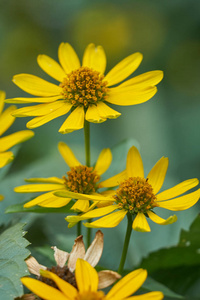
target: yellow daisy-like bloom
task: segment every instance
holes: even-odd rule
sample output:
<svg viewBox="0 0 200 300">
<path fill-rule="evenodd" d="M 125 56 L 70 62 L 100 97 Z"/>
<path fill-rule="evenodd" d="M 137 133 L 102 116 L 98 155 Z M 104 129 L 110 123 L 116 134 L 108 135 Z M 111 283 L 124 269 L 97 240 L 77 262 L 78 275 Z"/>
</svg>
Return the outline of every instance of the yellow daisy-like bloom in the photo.
<svg viewBox="0 0 200 300">
<path fill-rule="evenodd" d="M 79 258 L 77 261 L 75 273 L 76 281 L 78 288 L 78 290 L 67 282 L 63 280 L 53 273 L 49 272 L 50 271 L 41 270 L 41 275 L 54 281 L 57 285 L 58 289 L 52 287 L 38 280 L 26 277 L 21 279 L 22 283 L 35 294 L 41 298 L 47 300 L 115 300 L 122 300 L 135 299 L 145 300 L 149 299 L 159 300 L 163 299 L 164 295 L 160 292 L 152 292 L 137 296 L 128 297 L 139 289 L 146 279 L 147 275 L 147 271 L 142 269 L 135 270 L 127 275 L 116 284 L 112 288 L 107 295 L 102 291 L 98 291 L 98 275 L 95 269 L 87 262 Z"/>
<path fill-rule="evenodd" d="M 114 196 L 113 204 L 107 206 L 102 208 L 93 209 L 94 205 L 92 205 L 89 211 L 80 216 L 69 216 L 65 218 L 69 222 L 69 227 L 75 225 L 78 221 L 92 218 L 103 217 L 93 222 L 84 224 L 85 226 L 97 228 L 104 227 L 108 228 L 117 226 L 124 218 L 128 214 L 135 218 L 132 224 L 132 228 L 137 231 L 147 232 L 151 231 L 148 223 L 146 217 L 148 217 L 154 222 L 161 225 L 173 224 L 177 219 L 176 215 L 172 216 L 165 220 L 152 211 L 156 207 L 164 208 L 173 211 L 186 210 L 195 204 L 198 200 L 200 196 L 200 189 L 197 190 L 186 195 L 181 195 L 198 185 L 199 182 L 197 178 L 187 180 L 171 188 L 160 193 L 158 193 L 163 185 L 168 166 L 168 158 L 163 157 L 157 162 L 149 173 L 146 179 L 144 177 L 144 172 L 142 160 L 139 152 L 136 147 L 132 146 L 129 151 L 127 157 L 126 171 L 119 174 L 103 182 L 105 187 L 114 184 L 117 180 L 120 184 Z M 106 196 L 105 201 L 111 201 L 111 197 Z M 124 180 L 121 180 L 123 174 Z"/>
<path fill-rule="evenodd" d="M 103 149 L 100 154 L 94 167 L 88 167 L 80 163 L 75 156 L 72 151 L 64 142 L 60 142 L 58 146 L 60 152 L 66 164 L 70 167 L 70 171 L 67 172 L 67 176 L 63 176 L 63 178 L 54 177 L 46 178 L 36 178 L 26 179 L 27 182 L 37 183 L 35 184 L 29 184 L 17 187 L 13 190 L 16 192 L 21 193 L 48 192 L 40 195 L 25 204 L 24 207 L 31 207 L 37 205 L 44 207 L 61 207 L 67 205 L 72 199 L 79 199 L 79 195 L 85 195 L 83 194 L 91 195 L 93 201 L 105 198 L 104 194 L 110 194 L 114 192 L 106 192 L 98 193 L 98 189 L 104 187 L 104 183 L 100 181 L 100 177 L 109 167 L 111 163 L 112 159 L 112 155 L 110 149 Z M 89 201 L 87 198 L 85 201 L 77 200 L 71 209 L 79 211 L 87 211 L 89 207 Z M 57 191 L 62 192 L 68 191 L 72 193 L 73 197 L 70 196 L 65 198 L 59 197 L 53 194 Z"/>
<path fill-rule="evenodd" d="M 106 65 L 106 57 L 102 47 L 91 44 L 87 46 L 83 56 L 82 67 L 77 55 L 69 43 L 61 43 L 58 50 L 58 56 L 60 64 L 51 58 L 45 55 L 39 55 L 37 61 L 40 67 L 49 75 L 58 81 L 59 85 L 54 84 L 44 80 L 36 76 L 27 74 L 19 74 L 14 76 L 13 81 L 16 85 L 26 92 L 38 97 L 32 98 L 17 98 L 7 99 L 6 102 L 27 104 L 32 103 L 41 103 L 34 106 L 25 107 L 17 110 L 14 115 L 18 117 L 34 116 L 34 118 L 26 124 L 28 128 L 36 128 L 56 118 L 66 114 L 71 110 L 71 113 L 62 125 L 58 131 L 64 134 L 84 127 L 84 119 L 90 122 L 98 123 L 106 121 L 107 118 L 116 118 L 120 116 L 120 113 L 110 108 L 107 103 L 119 105 L 133 105 L 145 102 L 154 96 L 157 91 L 156 85 L 163 79 L 163 72 L 158 70 L 145 73 L 128 80 L 120 84 L 137 69 L 142 60 L 142 54 L 137 52 L 127 57 L 119 63 L 104 76 Z"/>
</svg>

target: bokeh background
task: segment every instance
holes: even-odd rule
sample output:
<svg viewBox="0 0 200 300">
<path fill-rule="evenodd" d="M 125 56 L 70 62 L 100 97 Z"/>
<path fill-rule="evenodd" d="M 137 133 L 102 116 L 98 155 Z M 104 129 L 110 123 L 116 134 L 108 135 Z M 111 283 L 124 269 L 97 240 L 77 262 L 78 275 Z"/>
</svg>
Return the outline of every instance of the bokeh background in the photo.
<svg viewBox="0 0 200 300">
<path fill-rule="evenodd" d="M 108 1 L 104 0 L 0 0 L 0 89 L 6 91 L 8 98 L 27 95 L 12 83 L 12 78 L 15 74 L 24 73 L 30 73 L 50 81 L 53 80 L 38 67 L 36 59 L 38 54 L 46 54 L 57 60 L 57 52 L 60 42 L 69 42 L 75 49 L 81 60 L 85 47 L 91 42 L 104 47 L 107 57 L 107 71 L 122 59 L 135 52 L 143 52 L 144 58 L 141 65 L 133 75 L 138 75 L 145 72 L 159 69 L 164 71 L 164 79 L 158 86 L 158 93 L 150 100 L 143 104 L 127 107 L 112 107 L 123 114 L 117 119 L 109 120 L 100 124 L 91 124 L 91 136 L 92 160 L 94 161 L 102 148 L 113 147 L 125 139 L 132 140 L 127 143 L 124 151 L 119 152 L 121 156 L 115 156 L 119 163 L 119 169 L 123 169 L 125 165 L 126 154 L 131 143 L 138 144 L 147 173 L 161 156 L 169 157 L 169 166 L 165 188 L 184 180 L 195 177 L 200 178 L 200 71 L 200 2 L 196 0 L 139 0 L 112 0 Z M 58 134 L 58 129 L 65 119 L 65 115 L 35 130 L 35 137 L 22 145 L 1 189 L 10 184 L 9 194 L 14 186 L 23 184 L 23 177 L 38 176 L 61 176 L 65 172 L 63 164 L 57 150 L 57 143 L 62 140 L 69 144 L 80 159 L 84 160 L 84 145 L 83 130 L 64 135 Z M 137 243 L 131 245 L 134 257 L 129 256 L 128 264 L 137 264 L 139 260 L 151 250 L 176 244 L 181 228 L 188 229 L 192 221 L 199 211 L 198 204 L 192 208 L 179 214 L 179 223 L 162 228 L 156 225 L 156 237 L 154 230 L 150 235 L 145 233 L 142 237 L 139 233 L 134 233 Z M 112 253 L 112 245 L 117 249 L 119 241 L 123 244 L 125 225 L 113 230 L 118 237 L 108 249 L 107 254 Z M 25 129 L 25 125 L 29 118 L 18 118 L 8 132 Z M 48 226 L 48 233 L 53 236 L 60 225 L 60 218 L 54 225 L 54 234 L 52 227 Z M 12 193 L 12 202 L 20 200 L 27 200 L 27 196 L 16 195 Z M 104 258 L 104 264 L 113 267 L 114 263 L 108 256 Z M 39 228 L 42 223 L 38 222 L 38 227 L 31 228 L 33 236 L 37 235 Z M 45 235 L 42 231 L 37 242 L 39 246 Z M 62 239 L 66 228 L 57 237 L 58 244 Z M 52 223 L 55 217 L 47 216 L 48 221 Z M 2 193 L 6 196 L 9 190 L 5 189 Z M 52 161 L 51 157 L 57 158 L 58 162 Z M 7 196 L 8 204 L 11 196 Z M 115 161 L 114 168 L 118 169 Z M 112 238 L 108 233 L 107 239 Z"/>
</svg>

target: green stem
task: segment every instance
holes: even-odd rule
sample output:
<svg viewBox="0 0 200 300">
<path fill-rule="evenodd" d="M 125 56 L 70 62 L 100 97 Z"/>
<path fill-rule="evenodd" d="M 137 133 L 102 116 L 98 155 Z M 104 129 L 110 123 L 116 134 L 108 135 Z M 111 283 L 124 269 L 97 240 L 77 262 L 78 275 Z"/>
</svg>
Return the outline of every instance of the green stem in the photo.
<svg viewBox="0 0 200 300">
<path fill-rule="evenodd" d="M 77 237 L 81 235 L 81 224 L 83 223 L 79 222 L 77 224 Z"/>
<path fill-rule="evenodd" d="M 126 258 L 127 254 L 128 246 L 129 246 L 130 238 L 132 231 L 132 218 L 131 214 L 127 213 L 127 220 L 128 218 L 126 234 L 124 244 L 123 250 L 120 263 L 119 265 L 118 272 L 120 274 L 122 274 Z"/>
<path fill-rule="evenodd" d="M 85 156 L 86 166 L 90 167 L 90 124 L 89 122 L 85 120 L 84 125 L 84 130 L 85 146 Z M 91 228 L 87 228 L 87 247 L 89 247 L 91 242 Z M 90 220 L 87 221 L 90 222 Z"/>
</svg>

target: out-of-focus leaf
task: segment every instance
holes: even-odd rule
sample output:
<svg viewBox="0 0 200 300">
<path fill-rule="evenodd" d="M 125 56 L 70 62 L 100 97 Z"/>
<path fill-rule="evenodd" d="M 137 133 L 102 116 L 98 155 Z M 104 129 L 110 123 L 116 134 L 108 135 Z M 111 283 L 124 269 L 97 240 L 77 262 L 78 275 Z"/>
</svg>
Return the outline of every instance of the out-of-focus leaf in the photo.
<svg viewBox="0 0 200 300">
<path fill-rule="evenodd" d="M 19 278 L 29 274 L 28 273 L 27 267 L 24 261 L 29 255 L 30 253 L 26 248 L 30 243 L 23 237 L 26 232 L 22 230 L 25 224 L 19 223 L 7 229 L 1 234 L 0 239 L 1 248 L 0 249 L 0 277 L 1 295 L 1 299 L 8 300 L 12 300 L 16 297 L 22 296 L 23 292 L 23 288 Z"/>
</svg>

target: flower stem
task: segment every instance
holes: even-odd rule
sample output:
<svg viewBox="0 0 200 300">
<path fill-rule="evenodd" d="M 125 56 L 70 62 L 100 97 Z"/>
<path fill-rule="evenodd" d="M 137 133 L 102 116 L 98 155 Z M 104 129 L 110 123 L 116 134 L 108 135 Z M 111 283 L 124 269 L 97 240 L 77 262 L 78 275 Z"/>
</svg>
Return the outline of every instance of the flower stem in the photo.
<svg viewBox="0 0 200 300">
<path fill-rule="evenodd" d="M 79 222 L 77 224 L 77 237 L 81 235 L 81 230 L 82 232 L 81 228 L 81 224 L 83 223 Z"/>
<path fill-rule="evenodd" d="M 131 214 L 127 213 L 127 220 L 128 218 L 126 234 L 124 244 L 123 250 L 120 263 L 118 270 L 118 273 L 121 274 L 122 274 L 126 258 L 128 248 L 131 234 L 132 232 L 132 218 Z"/>
<path fill-rule="evenodd" d="M 89 122 L 85 120 L 84 125 L 84 130 L 85 146 L 85 156 L 86 166 L 90 167 L 90 124 Z M 91 242 L 91 228 L 87 228 L 87 247 L 89 247 Z M 90 220 L 87 221 L 90 222 Z"/>
</svg>

